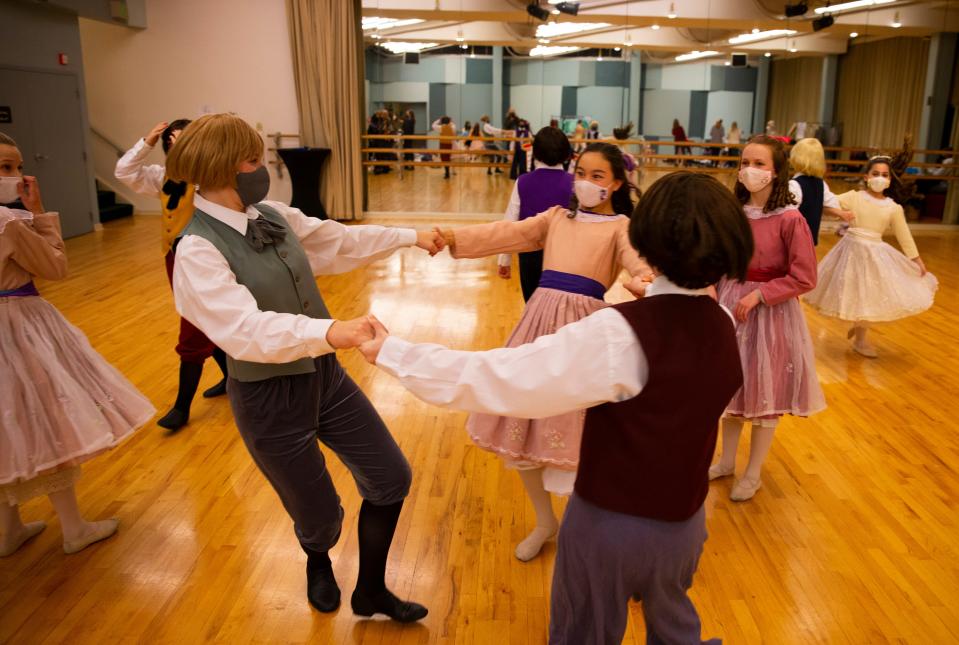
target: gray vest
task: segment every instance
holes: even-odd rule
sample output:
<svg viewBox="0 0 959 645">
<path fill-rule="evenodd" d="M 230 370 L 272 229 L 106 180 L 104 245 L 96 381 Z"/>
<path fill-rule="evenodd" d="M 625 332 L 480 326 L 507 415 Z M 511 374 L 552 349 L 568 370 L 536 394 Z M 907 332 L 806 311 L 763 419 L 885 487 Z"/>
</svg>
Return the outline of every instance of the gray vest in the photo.
<svg viewBox="0 0 959 645">
<path fill-rule="evenodd" d="M 258 203 L 256 207 L 262 217 L 287 229 L 287 235 L 283 241 L 267 245 L 258 253 L 244 236 L 228 225 L 197 209 L 190 223 L 185 227 L 180 236 L 195 235 L 208 240 L 226 259 L 238 282 L 249 290 L 261 311 L 296 314 L 322 319 L 330 316 L 316 284 L 308 259 L 296 236 L 283 217 L 274 210 Z M 245 382 L 261 381 L 272 377 L 311 373 L 315 371 L 313 359 L 306 357 L 287 363 L 260 363 L 238 360 L 227 356 L 230 377 Z"/>
</svg>

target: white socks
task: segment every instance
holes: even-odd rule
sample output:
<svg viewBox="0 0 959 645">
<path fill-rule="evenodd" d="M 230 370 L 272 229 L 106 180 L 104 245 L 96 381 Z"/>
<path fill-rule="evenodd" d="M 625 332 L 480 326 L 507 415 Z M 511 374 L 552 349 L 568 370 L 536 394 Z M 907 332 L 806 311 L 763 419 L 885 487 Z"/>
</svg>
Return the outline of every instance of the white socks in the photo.
<svg viewBox="0 0 959 645">
<path fill-rule="evenodd" d="M 544 543 L 556 535 L 559 525 L 558 521 L 553 511 L 550 493 L 544 489 L 542 474 L 542 469 L 534 469 L 530 470 L 517 470 L 520 476 L 536 514 L 537 524 L 536 528 L 521 542 L 515 548 L 515 556 L 522 561 L 528 561 L 536 557 L 540 552 Z"/>
</svg>

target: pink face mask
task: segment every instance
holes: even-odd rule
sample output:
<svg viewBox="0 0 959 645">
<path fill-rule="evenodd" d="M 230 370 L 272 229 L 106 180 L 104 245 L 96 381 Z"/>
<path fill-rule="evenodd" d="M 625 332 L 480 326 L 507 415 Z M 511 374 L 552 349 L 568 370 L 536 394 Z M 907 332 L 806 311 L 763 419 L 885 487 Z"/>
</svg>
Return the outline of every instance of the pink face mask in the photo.
<svg viewBox="0 0 959 645">
<path fill-rule="evenodd" d="M 574 191 L 578 201 L 579 205 L 588 208 L 593 208 L 606 200 L 610 195 L 608 187 L 600 186 L 590 181 L 582 179 L 577 179 L 574 183 Z"/>
<path fill-rule="evenodd" d="M 772 171 L 751 167 L 745 167 L 740 169 L 738 176 L 739 180 L 747 189 L 750 193 L 758 192 L 767 186 L 772 180 Z"/>
</svg>

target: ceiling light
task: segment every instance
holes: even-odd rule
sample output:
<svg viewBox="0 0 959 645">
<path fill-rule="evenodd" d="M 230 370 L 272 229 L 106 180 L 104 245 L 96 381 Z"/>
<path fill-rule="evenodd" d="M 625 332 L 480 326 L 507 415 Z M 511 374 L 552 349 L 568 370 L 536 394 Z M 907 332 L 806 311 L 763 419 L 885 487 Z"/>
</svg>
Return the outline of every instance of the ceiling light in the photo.
<svg viewBox="0 0 959 645">
<path fill-rule="evenodd" d="M 375 29 L 388 29 L 426 22 L 422 19 L 400 19 L 377 17 L 362 17 L 361 24 L 364 31 Z"/>
<path fill-rule="evenodd" d="M 529 55 L 532 57 L 547 57 L 567 53 L 581 49 L 580 47 L 566 46 L 554 46 L 550 47 L 538 46 L 530 50 Z"/>
<path fill-rule="evenodd" d="M 597 57 L 597 62 L 602 62 L 603 60 L 603 58 L 601 54 L 600 53 Z"/>
<path fill-rule="evenodd" d="M 729 61 L 727 61 L 723 64 L 726 66 L 730 66 L 733 64 Z"/>
<path fill-rule="evenodd" d="M 553 9 L 550 13 L 553 15 L 559 15 L 560 13 L 561 12 L 557 9 Z"/>
<path fill-rule="evenodd" d="M 651 29 L 655 30 L 659 30 L 660 28 L 661 27 L 657 24 L 653 24 L 652 26 L 651 24 Z"/>
<path fill-rule="evenodd" d="M 460 47 L 463 51 L 464 50 L 468 49 L 468 45 L 464 43 L 460 45 Z"/>
<path fill-rule="evenodd" d="M 375 40 L 379 40 L 381 37 L 379 33 L 375 33 L 373 34 L 372 34 L 371 38 Z"/>
<path fill-rule="evenodd" d="M 899 28 L 903 25 L 902 24 L 900 20 L 900 16 L 898 11 L 896 11 L 894 15 L 894 17 L 893 21 L 890 25 L 894 28 Z"/>
<path fill-rule="evenodd" d="M 849 34 L 849 38 L 855 38 L 859 36 L 858 32 L 852 32 Z"/>
<path fill-rule="evenodd" d="M 853 0 L 853 1 L 830 5 L 823 7 L 817 7 L 814 12 L 820 15 L 845 11 L 860 8 L 878 5 L 889 4 L 896 0 Z"/>
<path fill-rule="evenodd" d="M 567 35 L 606 28 L 612 26 L 608 23 L 582 23 L 568 22 L 556 23 L 552 22 L 546 25 L 538 25 L 536 32 L 536 38 L 548 38 Z"/>
<path fill-rule="evenodd" d="M 769 58 L 772 56 L 771 52 L 765 52 L 764 55 L 764 57 Z"/>
<path fill-rule="evenodd" d="M 669 11 L 667 15 L 668 20 L 669 19 L 674 19 L 678 16 L 677 15 L 675 11 L 674 5 L 671 1 Z"/>
<path fill-rule="evenodd" d="M 833 16 L 828 14 L 815 19 L 812 22 L 813 31 L 817 32 L 827 28 L 833 25 L 835 21 Z"/>
<path fill-rule="evenodd" d="M 384 48 L 395 54 L 414 52 L 419 52 L 425 49 L 436 47 L 438 43 L 406 42 L 386 42 L 381 46 Z"/>
<path fill-rule="evenodd" d="M 621 51 L 621 47 L 618 46 L 614 48 L 615 53 L 616 52 L 620 52 Z"/>
<path fill-rule="evenodd" d="M 801 16 L 808 12 L 808 2 L 796 2 L 798 3 L 785 5 L 784 12 L 786 17 L 796 17 Z"/>
<path fill-rule="evenodd" d="M 792 47 L 787 50 L 791 53 L 795 53 L 799 50 L 797 48 L 793 47 Z"/>
<path fill-rule="evenodd" d="M 532 2 L 527 5 L 526 10 L 529 15 L 539 20 L 544 21 L 548 20 L 550 15 L 549 11 L 539 6 L 537 2 Z"/>
<path fill-rule="evenodd" d="M 689 53 L 676 56 L 674 61 L 680 62 L 694 60 L 718 55 L 720 52 L 711 50 L 705 51 L 699 51 L 697 50 Z"/>
<path fill-rule="evenodd" d="M 757 32 L 755 29 L 752 33 L 745 33 L 729 39 L 728 42 L 735 45 L 753 42 L 770 38 L 792 35 L 798 32 L 796 30 L 786 29 L 775 29 L 773 30 L 761 31 Z"/>
<path fill-rule="evenodd" d="M 751 32 L 752 34 L 756 34 L 760 33 L 760 29 L 756 28 L 753 28 Z"/>
</svg>

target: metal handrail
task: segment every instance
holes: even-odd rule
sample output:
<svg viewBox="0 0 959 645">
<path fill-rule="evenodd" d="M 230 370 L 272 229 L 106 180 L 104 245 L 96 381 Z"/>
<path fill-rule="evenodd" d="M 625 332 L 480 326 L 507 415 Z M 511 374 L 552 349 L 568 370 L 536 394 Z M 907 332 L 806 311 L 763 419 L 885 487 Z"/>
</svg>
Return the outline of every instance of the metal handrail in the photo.
<svg viewBox="0 0 959 645">
<path fill-rule="evenodd" d="M 121 158 L 125 154 L 126 150 L 117 144 L 93 126 L 90 126 L 90 131 L 113 149 L 117 156 L 117 158 Z"/>
</svg>

